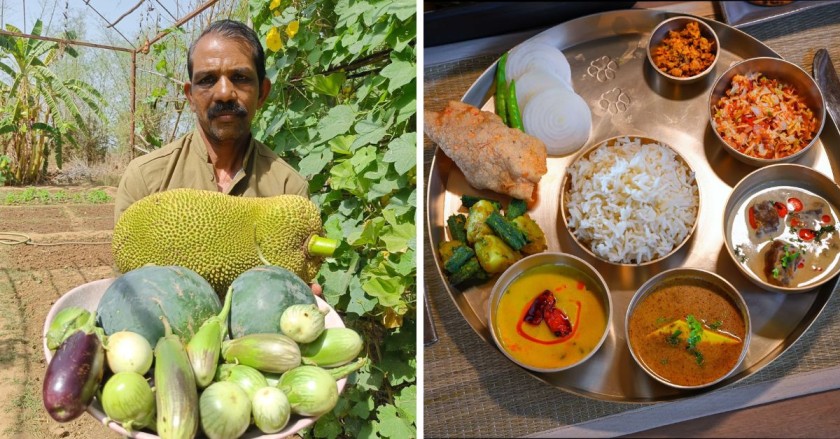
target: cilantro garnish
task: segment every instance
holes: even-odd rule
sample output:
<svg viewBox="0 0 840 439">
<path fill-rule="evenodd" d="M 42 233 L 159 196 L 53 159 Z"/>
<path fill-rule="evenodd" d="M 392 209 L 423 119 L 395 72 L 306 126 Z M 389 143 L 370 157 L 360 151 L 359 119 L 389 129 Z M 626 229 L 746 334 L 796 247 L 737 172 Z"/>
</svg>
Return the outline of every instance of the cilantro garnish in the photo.
<svg viewBox="0 0 840 439">
<path fill-rule="evenodd" d="M 700 366 L 703 362 L 703 356 L 696 347 L 701 339 L 703 331 L 703 326 L 701 322 L 692 315 L 686 315 L 686 321 L 690 328 L 690 333 L 687 341 L 687 345 L 686 349 L 694 355 L 697 363 Z"/>
<path fill-rule="evenodd" d="M 679 342 L 679 337 L 682 333 L 681 329 L 677 329 L 670 335 L 666 337 L 666 340 L 670 345 L 675 346 L 680 343 Z"/>
<path fill-rule="evenodd" d="M 704 360 L 702 353 L 700 352 L 696 349 L 693 348 L 688 350 L 695 356 L 695 359 L 698 365 L 702 365 Z"/>
<path fill-rule="evenodd" d="M 790 265 L 794 263 L 799 256 L 801 252 L 791 252 L 785 251 L 785 253 L 781 259 L 781 264 L 783 268 L 787 268 L 789 264 Z M 778 277 L 775 274 L 774 272 L 774 277 Z"/>
<path fill-rule="evenodd" d="M 821 239 L 822 235 L 829 233 L 834 232 L 836 229 L 834 225 L 827 225 L 825 226 L 821 226 L 819 230 L 815 232 L 815 240 L 818 241 Z"/>
<path fill-rule="evenodd" d="M 696 345 L 700 340 L 703 332 L 703 328 L 702 323 L 698 320 L 692 315 L 687 315 L 686 320 L 690 328 L 689 336 L 687 340 L 689 349 L 694 349 Z"/>
<path fill-rule="evenodd" d="M 780 272 L 777 266 L 772 270 L 772 274 L 773 278 L 778 279 L 780 278 Z"/>
</svg>

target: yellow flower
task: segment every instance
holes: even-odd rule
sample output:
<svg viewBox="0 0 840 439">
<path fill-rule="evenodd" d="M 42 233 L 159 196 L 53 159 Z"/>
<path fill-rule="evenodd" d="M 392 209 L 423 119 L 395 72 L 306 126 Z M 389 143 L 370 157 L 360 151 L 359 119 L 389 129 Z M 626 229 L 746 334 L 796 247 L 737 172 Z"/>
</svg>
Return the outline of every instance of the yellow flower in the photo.
<svg viewBox="0 0 840 439">
<path fill-rule="evenodd" d="M 266 39 L 266 46 L 271 50 L 275 52 L 279 51 L 283 48 L 283 44 L 280 35 L 278 27 L 273 27 L 268 33 Z"/>
<path fill-rule="evenodd" d="M 281 1 L 282 0 L 272 0 L 269 7 L 270 7 L 270 10 L 274 10 L 280 7 Z"/>
<path fill-rule="evenodd" d="M 286 29 L 286 33 L 290 39 L 294 37 L 297 33 L 299 29 L 299 21 L 295 20 L 288 24 L 288 25 Z"/>
</svg>

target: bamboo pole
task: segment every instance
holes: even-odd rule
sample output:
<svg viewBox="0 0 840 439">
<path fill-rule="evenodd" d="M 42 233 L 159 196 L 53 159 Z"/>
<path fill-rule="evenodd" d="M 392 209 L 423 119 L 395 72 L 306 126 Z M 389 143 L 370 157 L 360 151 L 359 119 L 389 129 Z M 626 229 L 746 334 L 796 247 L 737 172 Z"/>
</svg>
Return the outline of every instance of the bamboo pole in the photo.
<svg viewBox="0 0 840 439">
<path fill-rule="evenodd" d="M 137 51 L 132 51 L 131 56 L 131 78 L 130 101 L 130 129 L 131 129 L 129 141 L 129 155 L 130 159 L 133 159 L 135 155 L 135 138 L 136 122 L 135 118 L 136 108 L 136 87 L 137 65 Z"/>
<path fill-rule="evenodd" d="M 82 46 L 128 52 L 134 52 L 134 48 L 128 48 L 105 45 L 76 40 L 34 35 L 30 34 L 13 32 L 4 30 L 0 30 L 0 35 L 5 35 L 14 37 L 18 37 L 30 39 L 34 39 L 55 42 Z"/>
</svg>

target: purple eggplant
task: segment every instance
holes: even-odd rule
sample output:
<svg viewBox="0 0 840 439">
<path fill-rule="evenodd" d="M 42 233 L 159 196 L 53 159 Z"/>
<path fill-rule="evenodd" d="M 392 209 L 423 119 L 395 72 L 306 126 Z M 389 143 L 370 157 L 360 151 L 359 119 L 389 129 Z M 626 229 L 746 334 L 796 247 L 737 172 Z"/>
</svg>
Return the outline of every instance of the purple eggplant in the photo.
<svg viewBox="0 0 840 439">
<path fill-rule="evenodd" d="M 43 399 L 46 410 L 57 422 L 67 422 L 77 418 L 84 413 L 94 396 L 101 382 L 103 375 L 105 358 L 103 345 L 99 334 L 92 330 L 80 329 L 68 337 L 59 347 L 49 364 L 45 375 L 43 389 Z"/>
</svg>

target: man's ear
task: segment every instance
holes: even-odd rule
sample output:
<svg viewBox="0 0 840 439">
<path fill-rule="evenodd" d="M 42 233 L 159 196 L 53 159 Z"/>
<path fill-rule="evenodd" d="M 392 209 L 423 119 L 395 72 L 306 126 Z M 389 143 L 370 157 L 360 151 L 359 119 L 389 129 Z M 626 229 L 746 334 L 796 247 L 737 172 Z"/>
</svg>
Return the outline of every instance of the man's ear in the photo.
<svg viewBox="0 0 840 439">
<path fill-rule="evenodd" d="M 187 99 L 190 103 L 192 105 L 191 87 L 191 83 L 189 82 L 185 82 L 183 86 L 183 88 L 185 95 Z"/>
<path fill-rule="evenodd" d="M 258 107 L 262 106 L 270 93 L 271 87 L 272 86 L 271 82 L 268 78 L 264 78 L 260 88 L 260 97 L 258 103 Z"/>
</svg>

